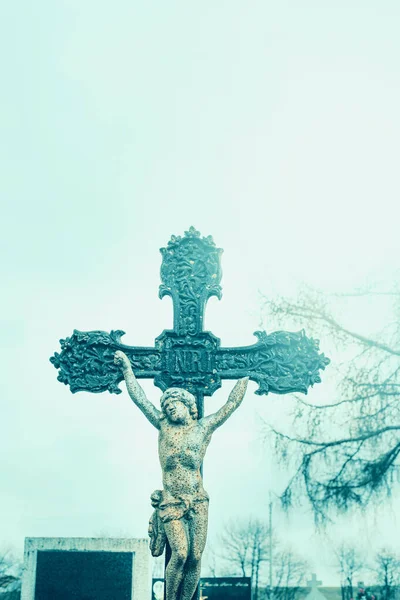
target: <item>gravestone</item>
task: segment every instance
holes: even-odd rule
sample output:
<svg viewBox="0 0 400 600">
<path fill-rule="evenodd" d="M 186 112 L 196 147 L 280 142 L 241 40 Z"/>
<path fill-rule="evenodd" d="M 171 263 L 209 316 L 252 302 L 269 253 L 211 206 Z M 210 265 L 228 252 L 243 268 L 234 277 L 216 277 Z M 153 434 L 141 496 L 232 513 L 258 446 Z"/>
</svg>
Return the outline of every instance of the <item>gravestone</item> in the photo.
<svg viewBox="0 0 400 600">
<path fill-rule="evenodd" d="M 88 538 L 25 538 L 24 571 L 22 585 L 21 600 L 149 600 L 150 594 L 148 543 L 146 539 Z"/>
<path fill-rule="evenodd" d="M 315 573 L 313 573 L 312 576 L 311 580 L 308 581 L 307 584 L 311 589 L 305 600 L 326 600 L 325 596 L 318 590 L 318 587 L 322 585 L 322 581 L 318 581 Z"/>
</svg>

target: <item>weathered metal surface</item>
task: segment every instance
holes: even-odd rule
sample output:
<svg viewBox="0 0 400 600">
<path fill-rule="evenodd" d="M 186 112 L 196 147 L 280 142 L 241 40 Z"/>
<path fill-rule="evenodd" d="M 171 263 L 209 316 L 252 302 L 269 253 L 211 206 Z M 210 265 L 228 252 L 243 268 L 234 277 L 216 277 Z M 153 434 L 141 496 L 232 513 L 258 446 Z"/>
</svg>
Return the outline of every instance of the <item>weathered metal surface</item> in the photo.
<svg viewBox="0 0 400 600">
<path fill-rule="evenodd" d="M 137 378 L 151 378 L 163 392 L 170 386 L 183 387 L 196 396 L 202 414 L 202 396 L 211 396 L 221 385 L 221 380 L 248 376 L 259 385 L 257 394 L 300 392 L 306 393 L 309 387 L 320 381 L 319 372 L 330 362 L 319 350 L 318 341 L 308 338 L 303 331 L 292 333 L 281 331 L 269 334 L 263 331 L 255 332 L 257 343 L 243 347 L 224 348 L 220 346 L 220 340 L 211 333 L 203 330 L 204 311 L 208 299 L 212 296 L 221 297 L 221 270 L 220 261 L 222 250 L 216 247 L 211 237 L 202 238 L 196 230 L 192 228 L 182 237 L 172 237 L 166 248 L 161 249 L 162 256 L 160 297 L 172 296 L 174 315 L 174 330 L 166 330 L 156 339 L 154 347 L 138 347 L 125 345 L 120 341 L 124 332 L 119 330 L 109 333 L 101 331 L 83 332 L 75 330 L 71 337 L 61 340 L 61 353 L 55 353 L 50 360 L 59 371 L 58 380 L 68 385 L 73 393 L 79 391 L 121 393 L 118 385 L 122 379 L 121 371 L 114 365 L 113 359 L 115 351 L 120 350 L 127 355 Z"/>
</svg>

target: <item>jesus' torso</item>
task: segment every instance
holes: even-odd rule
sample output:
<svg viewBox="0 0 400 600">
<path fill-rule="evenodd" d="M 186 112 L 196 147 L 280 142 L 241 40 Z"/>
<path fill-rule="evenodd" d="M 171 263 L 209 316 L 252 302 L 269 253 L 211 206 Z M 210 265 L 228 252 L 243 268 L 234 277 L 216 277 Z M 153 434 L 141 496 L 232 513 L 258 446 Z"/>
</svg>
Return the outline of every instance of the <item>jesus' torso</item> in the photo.
<svg viewBox="0 0 400 600">
<path fill-rule="evenodd" d="M 207 448 L 211 438 L 211 434 L 201 421 L 192 421 L 189 425 L 177 424 L 171 424 L 166 417 L 161 422 L 159 438 L 159 457 L 163 475 L 163 483 L 165 491 L 169 492 L 172 496 L 187 495 L 191 496 L 204 493 L 203 483 L 200 470 Z"/>
</svg>

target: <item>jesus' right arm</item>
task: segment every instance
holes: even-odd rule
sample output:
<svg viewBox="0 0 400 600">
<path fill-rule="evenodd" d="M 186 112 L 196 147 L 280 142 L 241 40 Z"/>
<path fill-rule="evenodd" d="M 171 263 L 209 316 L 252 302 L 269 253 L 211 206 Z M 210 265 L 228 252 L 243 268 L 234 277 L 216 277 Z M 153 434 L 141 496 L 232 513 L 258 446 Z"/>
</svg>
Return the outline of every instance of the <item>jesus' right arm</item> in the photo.
<svg viewBox="0 0 400 600">
<path fill-rule="evenodd" d="M 153 425 L 158 429 L 160 429 L 160 419 L 161 413 L 147 398 L 144 391 L 138 382 L 134 374 L 128 357 L 123 352 L 119 350 L 115 352 L 114 359 L 114 363 L 120 367 L 125 380 L 128 393 L 133 401 L 143 413 L 152 425 Z"/>
</svg>

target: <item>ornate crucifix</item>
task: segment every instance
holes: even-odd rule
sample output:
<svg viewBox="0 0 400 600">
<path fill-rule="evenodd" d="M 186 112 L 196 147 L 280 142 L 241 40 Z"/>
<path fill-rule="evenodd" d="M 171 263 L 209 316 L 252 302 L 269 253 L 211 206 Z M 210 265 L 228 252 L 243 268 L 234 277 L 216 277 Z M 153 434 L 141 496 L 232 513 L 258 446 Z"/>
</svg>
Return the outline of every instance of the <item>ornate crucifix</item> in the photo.
<svg viewBox="0 0 400 600">
<path fill-rule="evenodd" d="M 161 249 L 162 256 L 160 298 L 168 295 L 172 297 L 174 312 L 174 328 L 165 331 L 156 339 L 154 347 L 138 347 L 123 345 L 120 340 L 124 332 L 119 330 L 108 333 L 102 331 L 82 332 L 75 330 L 71 337 L 60 341 L 62 350 L 49 359 L 59 371 L 58 380 L 68 385 L 73 393 L 80 391 L 121 393 L 118 384 L 125 378 L 129 394 L 151 423 L 160 430 L 159 452 L 163 475 L 164 490 L 156 490 L 151 499 L 155 511 L 150 523 L 152 553 L 159 555 L 167 541 L 172 546 L 172 555 L 166 573 L 167 600 L 190 600 L 199 578 L 201 554 L 204 548 L 207 526 L 208 497 L 202 486 L 201 461 L 213 433 L 242 402 L 248 378 L 259 384 L 256 394 L 301 392 L 307 393 L 309 387 L 320 381 L 319 371 L 330 362 L 319 350 L 318 341 L 306 337 L 304 331 L 295 333 L 280 331 L 270 334 L 263 331 L 254 332 L 258 342 L 250 346 L 225 348 L 220 346 L 220 340 L 210 332 L 202 330 L 206 301 L 212 296 L 221 297 L 221 249 L 216 248 L 211 236 L 203 237 L 193 227 L 182 237 L 172 237 L 166 248 Z M 220 387 L 223 379 L 239 379 L 226 404 L 212 416 L 204 417 L 204 396 L 210 396 Z M 157 410 L 147 399 L 136 379 L 151 378 L 164 393 L 161 399 L 161 411 Z"/>
</svg>

